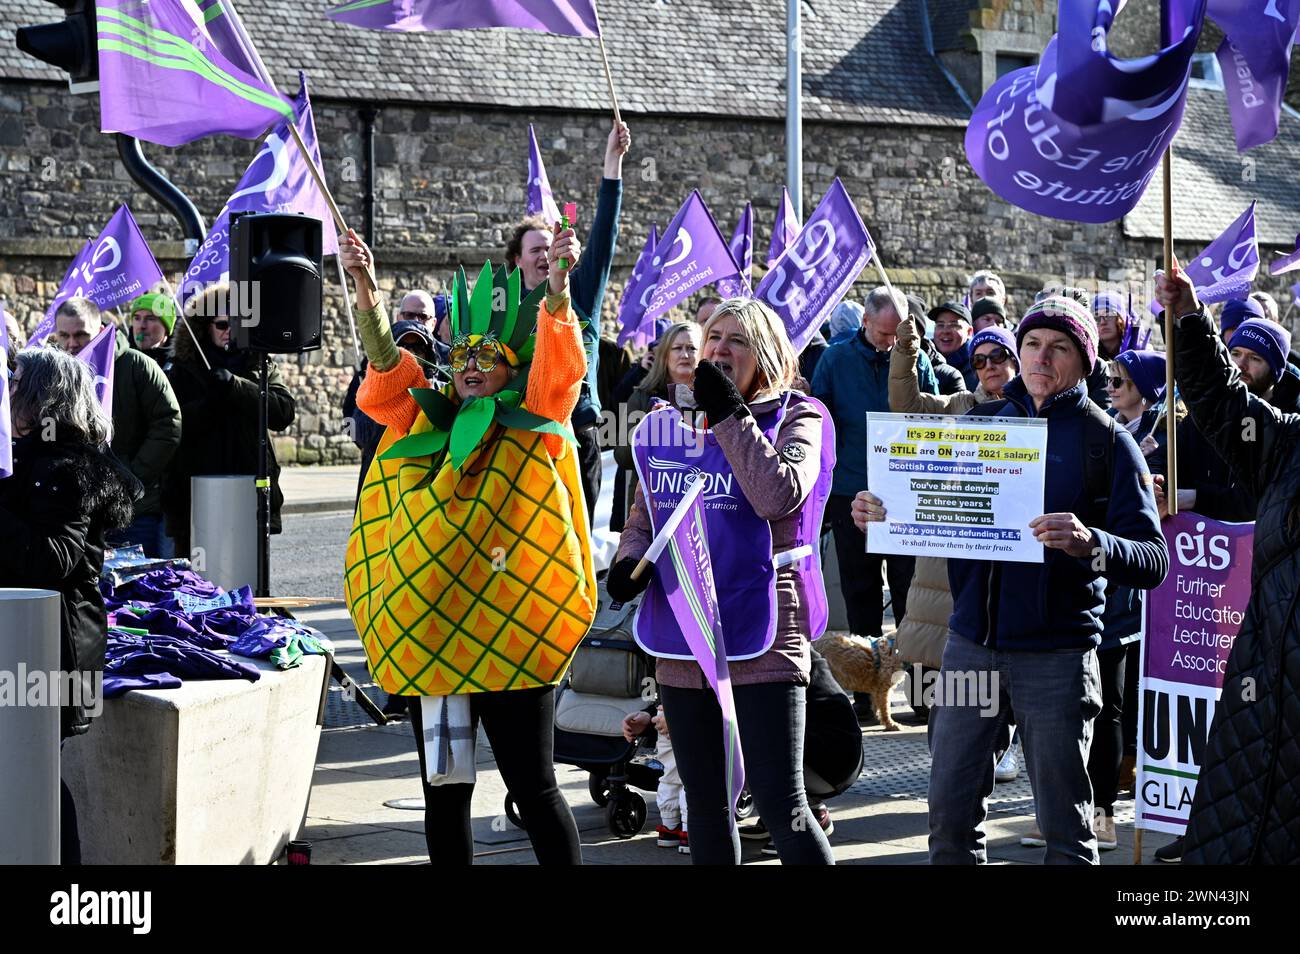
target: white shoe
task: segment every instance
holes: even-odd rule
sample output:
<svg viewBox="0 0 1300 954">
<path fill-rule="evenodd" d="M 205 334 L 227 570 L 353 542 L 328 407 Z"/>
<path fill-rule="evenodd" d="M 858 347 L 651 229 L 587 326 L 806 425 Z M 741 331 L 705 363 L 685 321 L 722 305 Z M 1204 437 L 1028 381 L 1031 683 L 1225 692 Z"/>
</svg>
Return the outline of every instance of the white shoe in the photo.
<svg viewBox="0 0 1300 954">
<path fill-rule="evenodd" d="M 1013 781 L 1019 776 L 1018 744 L 1012 744 L 1005 752 L 995 769 L 995 781 L 999 783 Z"/>
</svg>

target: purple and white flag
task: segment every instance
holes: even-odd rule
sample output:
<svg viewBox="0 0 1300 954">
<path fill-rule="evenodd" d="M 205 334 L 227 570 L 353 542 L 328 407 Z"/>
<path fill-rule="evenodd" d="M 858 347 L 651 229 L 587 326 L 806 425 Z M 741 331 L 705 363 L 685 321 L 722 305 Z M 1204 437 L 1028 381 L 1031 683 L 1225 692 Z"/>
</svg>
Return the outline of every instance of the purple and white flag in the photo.
<svg viewBox="0 0 1300 954">
<path fill-rule="evenodd" d="M 783 186 L 782 193 L 782 204 L 778 211 L 767 256 L 767 266 L 769 270 L 775 262 L 799 233 L 801 226 L 799 214 L 794 208 L 787 188 Z"/>
<path fill-rule="evenodd" d="M 88 364 L 95 376 L 94 381 L 96 395 L 105 411 L 111 418 L 113 409 L 113 382 L 117 327 L 111 322 L 106 322 L 101 330 L 75 357 Z"/>
<path fill-rule="evenodd" d="M 971 165 L 991 190 L 1013 205 L 1041 215 L 1072 221 L 1098 223 L 1119 219 L 1137 204 L 1181 123 L 1190 68 L 1207 0 L 1169 0 L 1164 6 L 1166 35 L 1172 38 L 1171 45 L 1142 60 L 1121 60 L 1106 49 L 1106 33 L 1120 4 L 1087 0 L 1060 0 L 1060 31 L 1049 43 L 1037 65 L 1006 73 L 987 90 L 973 113 L 964 142 Z"/>
<path fill-rule="evenodd" d="M 526 29 L 561 35 L 594 37 L 599 36 L 594 0 L 353 0 L 325 11 L 328 18 L 369 29 L 410 32 L 503 27 Z"/>
<path fill-rule="evenodd" d="M 561 221 L 561 214 L 554 199 L 532 124 L 529 124 L 530 146 L 528 176 L 528 201 L 526 215 L 542 214 L 549 225 Z"/>
<path fill-rule="evenodd" d="M 683 498 L 661 532 L 666 545 L 656 564 L 656 579 L 661 583 L 685 640 L 716 696 L 721 710 L 727 784 L 733 807 L 744 788 L 745 772 L 738 725 L 727 660 L 724 632 L 712 569 L 705 515 L 700 502 L 700 491 L 708 481 L 701 480 Z M 735 825 L 734 810 L 730 816 Z"/>
<path fill-rule="evenodd" d="M 755 291 L 755 297 L 771 307 L 783 321 L 796 353 L 800 352 L 814 336 L 872 257 L 875 245 L 842 183 L 836 178 L 813 214 L 795 239 L 766 274 Z"/>
<path fill-rule="evenodd" d="M 268 135 L 217 218 L 182 279 L 181 298 L 183 302 L 210 283 L 224 280 L 229 273 L 230 214 L 235 211 L 268 212 L 299 212 L 322 220 L 322 254 L 330 255 L 338 253 L 338 235 L 331 212 L 286 124 L 282 122 Z M 294 108 L 299 133 L 318 167 L 321 160 L 305 73 L 300 73 L 300 86 Z"/>
<path fill-rule="evenodd" d="M 127 206 L 123 205 L 115 213 L 95 241 L 87 243 L 72 264 L 45 316 L 29 338 L 28 347 L 40 346 L 55 327 L 55 315 L 59 306 L 69 298 L 82 297 L 90 299 L 102 310 L 114 308 L 146 292 L 167 287 L 163 274 Z"/>
<path fill-rule="evenodd" d="M 1300 18 L 1300 0 L 1208 0 L 1208 15 L 1222 27 L 1226 35 L 1215 53 L 1223 75 L 1225 92 L 1238 150 L 1242 152 L 1276 138 L 1283 97 L 1287 86 L 1291 52 Z"/>
<path fill-rule="evenodd" d="M 658 243 L 657 227 L 653 223 L 645 244 L 634 267 L 634 271 L 620 299 L 617 318 L 619 327 L 618 344 L 622 346 L 631 340 L 636 347 L 645 347 L 653 338 L 649 335 L 654 323 L 643 326 L 642 319 L 658 281 L 659 271 L 651 266 Z"/>
<path fill-rule="evenodd" d="M 659 241 L 649 267 L 655 272 L 656 285 L 641 324 L 652 321 L 700 289 L 739 274 L 739 268 L 711 213 L 696 189 L 686 200 Z"/>
<path fill-rule="evenodd" d="M 12 439 L 10 414 L 8 357 L 11 346 L 3 302 L 0 302 L 0 479 L 6 478 L 12 475 Z"/>
<path fill-rule="evenodd" d="M 729 245 L 730 250 L 740 269 L 740 273 L 735 279 L 722 279 L 717 284 L 718 291 L 724 297 L 752 297 L 753 228 L 752 203 L 747 203 Z"/>
<path fill-rule="evenodd" d="M 1183 271 L 1192 279 L 1199 300 L 1210 303 L 1233 299 L 1242 299 L 1248 297 L 1251 283 L 1258 272 L 1260 261 L 1255 228 L 1255 201 L 1221 235 L 1183 266 Z M 1164 309 L 1154 300 L 1151 306 L 1153 313 L 1158 314 Z"/>
<path fill-rule="evenodd" d="M 253 140 L 277 121 L 292 116 L 292 104 L 275 89 L 236 15 L 231 0 L 212 0 L 202 10 L 194 0 L 96 0 L 96 15 L 102 132 L 120 132 L 165 146 L 178 146 L 206 136 L 225 134 Z"/>
<path fill-rule="evenodd" d="M 1300 267 L 1300 235 L 1297 235 L 1295 250 L 1272 261 L 1269 269 L 1270 275 L 1281 275 Z"/>
</svg>

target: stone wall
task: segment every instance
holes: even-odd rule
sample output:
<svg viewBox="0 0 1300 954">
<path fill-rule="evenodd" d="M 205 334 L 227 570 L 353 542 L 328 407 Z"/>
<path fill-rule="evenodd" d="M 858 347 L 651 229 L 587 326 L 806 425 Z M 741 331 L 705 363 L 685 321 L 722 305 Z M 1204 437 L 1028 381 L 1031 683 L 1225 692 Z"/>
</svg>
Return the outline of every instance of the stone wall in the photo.
<svg viewBox="0 0 1300 954">
<path fill-rule="evenodd" d="M 933 301 L 962 295 L 966 274 L 988 264 L 1007 274 L 1014 304 L 1023 306 L 1046 280 L 1140 282 L 1151 274 L 1159 248 L 1124 238 L 1119 223 L 1091 226 L 1032 217 L 992 196 L 965 162 L 961 129 L 837 125 L 808 121 L 805 126 L 806 213 L 836 175 L 844 179 L 896 283 Z M 577 202 L 584 223 L 592 215 L 608 125 L 606 116 L 392 107 L 381 110 L 376 140 L 377 248 L 381 284 L 391 300 L 408 287 L 442 288 L 457 263 L 476 269 L 488 255 L 500 258 L 505 234 L 524 205 L 528 122 L 534 123 L 557 200 Z M 96 97 L 71 97 L 60 86 L 0 84 L 0 296 L 29 328 L 38 320 L 77 248 L 106 221 L 119 202 L 127 201 L 170 275 L 185 265 L 175 221 L 125 175 L 110 137 L 99 134 Z M 780 123 L 630 115 L 634 144 L 626 163 L 620 251 L 603 313 L 609 331 L 620 292 L 652 220 L 663 228 L 690 189 L 698 187 L 728 237 L 746 199 L 755 202 L 757 260 L 764 260 L 784 172 L 784 133 Z M 355 358 L 331 259 L 325 301 L 325 350 L 280 360 L 286 383 L 299 398 L 298 421 L 277 447 L 284 461 L 333 463 L 354 458 L 339 410 Z M 212 218 L 255 151 L 255 144 L 224 138 L 168 150 L 147 145 L 146 152 Z M 346 219 L 362 231 L 364 179 L 359 105 L 319 100 L 315 110 L 326 170 Z M 859 281 L 864 288 L 878 282 L 870 266 Z"/>
</svg>

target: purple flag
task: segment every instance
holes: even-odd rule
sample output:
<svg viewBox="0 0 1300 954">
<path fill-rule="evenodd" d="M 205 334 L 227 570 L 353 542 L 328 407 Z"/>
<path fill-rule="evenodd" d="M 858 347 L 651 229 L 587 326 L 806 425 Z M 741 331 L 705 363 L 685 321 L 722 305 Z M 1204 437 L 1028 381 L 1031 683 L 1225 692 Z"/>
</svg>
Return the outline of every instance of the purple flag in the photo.
<svg viewBox="0 0 1300 954">
<path fill-rule="evenodd" d="M 697 191 L 692 192 L 674 218 L 658 243 L 649 267 L 655 272 L 656 287 L 641 323 L 650 322 L 703 287 L 739 275 L 739 269 L 710 211 Z"/>
<path fill-rule="evenodd" d="M 619 329 L 618 344 L 622 346 L 631 340 L 638 347 L 643 347 L 651 341 L 650 332 L 654 325 L 642 327 L 642 319 L 658 281 L 659 271 L 651 265 L 658 242 L 657 227 L 652 224 L 648 237 L 635 265 L 634 270 L 620 300 L 617 318 Z"/>
<path fill-rule="evenodd" d="M 88 242 L 73 262 L 44 318 L 33 332 L 28 347 L 39 346 L 55 328 L 55 314 L 59 306 L 69 298 L 87 297 L 103 310 L 114 308 L 146 292 L 166 287 L 166 281 L 150 249 L 127 206 L 123 205 L 117 211 L 94 242 Z"/>
<path fill-rule="evenodd" d="M 561 214 L 555 202 L 539 149 L 532 124 L 529 125 L 530 145 L 528 176 L 528 202 L 526 215 L 541 213 L 549 225 L 561 221 Z"/>
<path fill-rule="evenodd" d="M 327 17 L 342 22 L 371 29 L 407 32 L 502 27 L 526 29 L 561 35 L 594 37 L 599 36 L 594 0 L 354 0 L 328 10 Z"/>
<path fill-rule="evenodd" d="M 1281 275 L 1300 267 L 1300 235 L 1297 235 L 1295 250 L 1270 262 L 1270 275 Z"/>
<path fill-rule="evenodd" d="M 12 441 L 8 382 L 9 378 L 8 359 L 11 343 L 9 339 L 4 304 L 0 301 L 0 479 L 12 476 Z"/>
<path fill-rule="evenodd" d="M 1223 29 L 1226 35 L 1216 52 L 1223 76 L 1225 92 L 1239 152 L 1270 141 L 1277 135 L 1281 106 L 1288 79 L 1291 52 L 1300 18 L 1300 3 L 1295 0 L 1209 0 L 1208 13 Z"/>
<path fill-rule="evenodd" d="M 801 228 L 799 213 L 795 210 L 787 189 L 783 185 L 782 194 L 782 204 L 778 211 L 767 256 L 767 267 L 770 268 L 795 238 Z"/>
<path fill-rule="evenodd" d="M 1099 223 L 1119 219 L 1137 204 L 1181 123 L 1191 59 L 1195 49 L 1206 0 L 1170 0 L 1164 7 L 1166 34 L 1174 41 L 1158 53 L 1140 60 L 1120 60 L 1106 48 L 1106 34 L 1117 5 L 1090 0 L 1060 0 L 1060 33 L 1049 42 L 1038 65 L 1007 73 L 988 89 L 973 113 L 964 142 L 971 165 L 991 190 L 1012 204 L 1040 215 L 1072 221 Z"/>
<path fill-rule="evenodd" d="M 181 297 L 183 302 L 209 283 L 224 280 L 229 274 L 229 234 L 230 214 L 236 211 L 265 212 L 299 212 L 322 220 L 322 251 L 324 255 L 338 254 L 338 237 L 332 214 L 286 124 L 282 122 L 268 135 L 217 218 L 182 280 Z M 309 152 L 320 168 L 321 160 L 305 74 L 300 72 L 300 88 L 294 108 L 298 129 Z"/>
<path fill-rule="evenodd" d="M 229 0 L 214 0 L 201 10 L 193 0 L 96 0 L 102 132 L 121 132 L 165 146 L 178 146 L 206 136 L 224 134 L 250 139 L 260 136 L 271 124 L 292 115 L 291 104 L 273 87 Z"/>
<path fill-rule="evenodd" d="M 754 296 L 768 305 L 781 317 L 796 352 L 802 351 L 849 289 L 875 251 L 874 243 L 841 181 L 836 178 L 813 214 L 794 240 L 759 283 Z"/>
<path fill-rule="evenodd" d="M 734 232 L 729 247 L 733 257 L 740 267 L 740 274 L 734 279 L 723 279 L 717 282 L 718 291 L 724 297 L 752 297 L 753 226 L 752 203 L 747 203 Z"/>
<path fill-rule="evenodd" d="M 90 366 L 95 376 L 94 382 L 96 395 L 105 411 L 111 418 L 112 414 L 114 361 L 115 357 L 117 327 L 111 322 L 106 322 L 101 331 L 75 356 Z"/>
<path fill-rule="evenodd" d="M 1258 272 L 1260 261 L 1255 228 L 1255 211 L 1256 201 L 1252 203 L 1229 228 L 1186 265 L 1186 271 L 1195 284 L 1198 298 L 1206 302 L 1217 302 L 1232 298 L 1244 298 L 1248 296 L 1251 283 Z"/>
<path fill-rule="evenodd" d="M 694 492 L 688 492 L 661 531 L 666 538 L 665 554 L 657 560 L 656 578 L 662 582 L 666 597 L 680 626 L 684 638 L 717 698 L 721 711 L 728 790 L 734 807 L 744 785 L 744 763 L 728 666 L 724 635 L 712 569 L 704 511 L 700 503 L 700 492 L 708 481 L 695 481 Z"/>
<path fill-rule="evenodd" d="M 1289 287 L 1293 297 L 1293 305 L 1300 305 L 1300 283 L 1296 283 Z"/>
</svg>

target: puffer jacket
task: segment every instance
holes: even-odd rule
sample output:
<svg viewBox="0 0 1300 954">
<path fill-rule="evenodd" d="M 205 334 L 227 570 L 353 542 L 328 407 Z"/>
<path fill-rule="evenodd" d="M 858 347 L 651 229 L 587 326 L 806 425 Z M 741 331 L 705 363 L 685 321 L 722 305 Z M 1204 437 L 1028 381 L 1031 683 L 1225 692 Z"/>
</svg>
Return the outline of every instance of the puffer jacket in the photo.
<svg viewBox="0 0 1300 954">
<path fill-rule="evenodd" d="M 940 669 L 953 607 L 946 558 L 918 556 L 907 596 L 907 612 L 896 633 L 896 646 L 902 660 Z M 916 356 L 920 345 L 914 318 L 909 318 L 899 323 L 895 345 L 890 354 L 889 389 L 890 410 L 896 413 L 918 413 L 963 415 L 977 404 L 999 399 L 977 383 L 975 392 L 963 390 L 947 394 L 929 394 L 921 390 L 916 367 Z"/>
<path fill-rule="evenodd" d="M 1237 637 L 1228 658 L 1221 695 L 1209 731 L 1187 829 L 1183 860 L 1190 864 L 1300 864 L 1300 628 L 1300 416 L 1283 414 L 1247 392 L 1212 321 L 1202 313 L 1180 317 L 1175 338 L 1177 383 L 1197 427 L 1259 503 L 1254 541 L 1251 597 Z"/>
<path fill-rule="evenodd" d="M 61 668 L 65 673 L 103 671 L 107 625 L 104 601 L 98 588 L 106 532 L 130 525 L 134 501 L 143 493 L 139 481 L 108 451 L 98 450 L 60 427 L 50 442 L 38 431 L 13 441 L 13 474 L 0 482 L 0 526 L 4 527 L 5 545 L 0 548 L 0 587 L 51 589 L 60 594 Z M 88 731 L 92 715 L 74 699 L 61 710 L 61 731 L 64 738 Z"/>
</svg>

